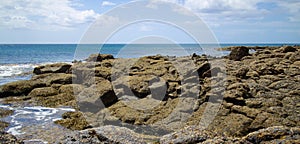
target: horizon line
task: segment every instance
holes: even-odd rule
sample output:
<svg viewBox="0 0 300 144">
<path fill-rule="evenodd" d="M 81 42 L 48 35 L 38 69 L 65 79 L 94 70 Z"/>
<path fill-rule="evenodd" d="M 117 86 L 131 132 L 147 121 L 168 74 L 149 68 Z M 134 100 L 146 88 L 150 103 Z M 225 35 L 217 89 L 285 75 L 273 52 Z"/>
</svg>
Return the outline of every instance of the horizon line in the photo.
<svg viewBox="0 0 300 144">
<path fill-rule="evenodd" d="M 108 45 L 106 44 L 115 45 L 125 45 L 142 44 L 171 44 L 175 45 L 178 44 L 196 44 L 200 45 L 205 44 L 215 44 L 213 45 L 222 44 L 300 44 L 300 42 L 221 42 L 219 43 L 187 43 L 0 43 L 0 45 L 7 45 L 22 44 L 26 45 L 26 44 L 49 45 L 54 44 L 52 45 L 58 44 L 67 45 Z"/>
</svg>

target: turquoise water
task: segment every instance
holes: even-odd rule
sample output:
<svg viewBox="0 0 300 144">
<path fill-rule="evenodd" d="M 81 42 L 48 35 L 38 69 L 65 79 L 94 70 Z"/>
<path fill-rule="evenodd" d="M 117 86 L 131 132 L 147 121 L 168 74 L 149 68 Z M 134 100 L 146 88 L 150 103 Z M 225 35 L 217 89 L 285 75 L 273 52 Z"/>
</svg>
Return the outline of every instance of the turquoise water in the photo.
<svg viewBox="0 0 300 144">
<path fill-rule="evenodd" d="M 218 45 L 208 45 L 188 44 L 172 45 L 174 44 L 128 44 L 130 45 L 122 44 L 88 45 L 66 44 L 0 44 L 0 85 L 8 82 L 17 80 L 28 79 L 32 76 L 30 73 L 36 66 L 49 63 L 62 62 L 68 62 L 70 63 L 74 60 L 82 60 L 88 57 L 90 54 L 99 52 L 105 54 L 111 54 L 117 58 L 127 58 L 140 57 L 142 56 L 159 54 L 173 56 L 180 56 L 189 55 L 195 53 L 200 54 L 207 53 Z M 220 47 L 235 46 L 239 45 L 250 46 L 280 46 L 286 44 L 220 44 Z M 205 51 L 200 47 L 205 47 Z M 288 45 L 294 45 L 293 43 Z"/>
</svg>

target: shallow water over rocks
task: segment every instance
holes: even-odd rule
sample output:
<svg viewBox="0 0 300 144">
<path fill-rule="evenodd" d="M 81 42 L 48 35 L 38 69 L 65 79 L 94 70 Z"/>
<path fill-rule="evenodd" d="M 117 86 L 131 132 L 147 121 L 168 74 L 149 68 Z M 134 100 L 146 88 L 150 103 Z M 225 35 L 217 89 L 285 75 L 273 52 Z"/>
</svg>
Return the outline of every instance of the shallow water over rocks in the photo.
<svg viewBox="0 0 300 144">
<path fill-rule="evenodd" d="M 11 124 L 6 128 L 6 132 L 10 133 L 14 135 L 19 139 L 23 139 L 25 143 L 26 142 L 30 143 L 34 141 L 36 142 L 38 141 L 41 143 L 45 143 L 49 142 L 50 143 L 54 142 L 67 133 L 71 133 L 71 131 L 56 124 L 53 122 L 62 118 L 62 114 L 69 111 L 75 111 L 74 109 L 66 107 L 56 108 L 41 107 L 41 106 L 16 107 L 11 105 L 4 105 L 0 104 L 0 108 L 12 110 L 14 111 L 12 115 L 0 119 Z M 57 138 L 56 140 L 52 138 Z"/>
</svg>

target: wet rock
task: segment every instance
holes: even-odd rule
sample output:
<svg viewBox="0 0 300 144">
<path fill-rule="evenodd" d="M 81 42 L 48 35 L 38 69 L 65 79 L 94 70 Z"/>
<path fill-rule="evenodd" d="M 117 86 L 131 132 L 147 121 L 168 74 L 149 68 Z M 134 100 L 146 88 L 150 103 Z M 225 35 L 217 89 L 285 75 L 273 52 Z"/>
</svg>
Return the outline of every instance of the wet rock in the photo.
<svg viewBox="0 0 300 144">
<path fill-rule="evenodd" d="M 248 56 L 249 54 L 249 49 L 246 47 L 237 47 L 233 49 L 232 49 L 230 54 L 229 57 L 230 60 L 234 60 L 238 61 L 242 59 L 244 56 Z"/>
<path fill-rule="evenodd" d="M 72 65 L 64 63 L 55 63 L 57 64 L 53 64 L 45 65 L 34 68 L 33 73 L 39 75 L 39 74 L 52 73 L 67 73 Z"/>
</svg>

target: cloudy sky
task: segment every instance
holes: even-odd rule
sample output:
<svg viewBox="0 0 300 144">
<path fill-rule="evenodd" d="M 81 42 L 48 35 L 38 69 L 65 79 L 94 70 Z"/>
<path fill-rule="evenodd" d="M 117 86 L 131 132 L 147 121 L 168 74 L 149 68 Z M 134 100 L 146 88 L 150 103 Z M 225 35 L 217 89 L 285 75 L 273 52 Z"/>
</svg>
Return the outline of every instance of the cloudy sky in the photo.
<svg viewBox="0 0 300 144">
<path fill-rule="evenodd" d="M 96 21 L 102 21 L 102 24 L 110 25 L 117 22 L 122 18 L 105 16 L 106 13 L 121 6 L 126 3 L 131 2 L 130 0 L 0 0 L 0 43 L 79 43 L 83 36 L 92 24 Z M 224 43 L 300 43 L 300 0 L 161 0 L 175 3 L 185 8 L 200 17 L 203 22 L 206 23 L 219 42 Z M 160 24 L 150 23 L 134 25 L 134 28 L 129 28 L 118 34 L 116 38 L 110 41 L 112 43 L 126 43 L 128 35 L 137 35 L 153 33 L 157 35 L 164 34 L 164 37 L 171 37 L 175 35 L 180 39 L 182 43 L 188 43 L 193 42 L 186 38 L 180 37 L 173 28 L 168 28 Z M 184 14 L 186 10 L 178 10 L 177 12 Z M 135 12 L 139 15 L 139 10 Z"/>
</svg>

